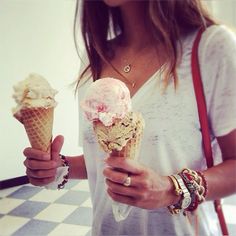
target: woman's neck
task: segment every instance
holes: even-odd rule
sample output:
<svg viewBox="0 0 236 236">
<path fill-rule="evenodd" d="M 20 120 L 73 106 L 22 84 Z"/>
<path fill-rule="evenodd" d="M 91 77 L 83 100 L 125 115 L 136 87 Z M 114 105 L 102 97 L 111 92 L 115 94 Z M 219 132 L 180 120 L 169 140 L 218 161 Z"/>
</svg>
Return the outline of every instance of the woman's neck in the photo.
<svg viewBox="0 0 236 236">
<path fill-rule="evenodd" d="M 126 46 L 135 51 L 142 49 L 153 42 L 152 38 L 146 27 L 145 22 L 145 7 L 147 7 L 143 4 L 147 4 L 143 1 L 131 1 L 127 3 L 120 7 L 121 11 L 124 28 L 124 31 L 122 39 L 124 46 Z"/>
</svg>

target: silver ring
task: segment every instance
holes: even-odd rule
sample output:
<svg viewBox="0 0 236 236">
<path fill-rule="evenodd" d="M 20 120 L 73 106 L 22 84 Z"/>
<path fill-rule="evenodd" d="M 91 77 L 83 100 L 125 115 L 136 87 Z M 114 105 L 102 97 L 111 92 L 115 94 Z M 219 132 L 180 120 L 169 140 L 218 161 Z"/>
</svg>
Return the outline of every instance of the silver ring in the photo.
<svg viewBox="0 0 236 236">
<path fill-rule="evenodd" d="M 127 187 L 131 185 L 131 177 L 128 175 L 123 184 L 123 185 Z"/>
</svg>

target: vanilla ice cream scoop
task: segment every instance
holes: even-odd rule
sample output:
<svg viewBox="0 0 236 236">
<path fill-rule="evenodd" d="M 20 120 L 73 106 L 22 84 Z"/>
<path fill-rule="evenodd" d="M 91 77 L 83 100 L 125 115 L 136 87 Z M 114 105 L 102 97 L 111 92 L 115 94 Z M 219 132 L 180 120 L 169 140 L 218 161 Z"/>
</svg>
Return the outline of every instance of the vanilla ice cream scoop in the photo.
<svg viewBox="0 0 236 236">
<path fill-rule="evenodd" d="M 13 110 L 14 115 L 15 114 L 20 113 L 21 108 L 22 109 L 35 108 L 43 107 L 44 108 L 48 108 L 55 107 L 57 104 L 54 98 L 57 91 L 52 88 L 45 78 L 37 74 L 31 74 L 24 80 L 19 82 L 13 87 L 14 91 L 13 98 L 14 98 L 17 105 Z"/>
<path fill-rule="evenodd" d="M 120 119 L 124 118 L 127 112 L 131 111 L 131 99 L 129 90 L 125 84 L 121 81 L 117 79 L 111 78 L 102 78 L 95 81 L 91 85 L 86 92 L 84 99 L 82 100 L 80 104 L 85 113 L 86 116 L 89 121 L 101 121 L 105 126 L 109 126 L 113 124 L 116 119 Z"/>
</svg>

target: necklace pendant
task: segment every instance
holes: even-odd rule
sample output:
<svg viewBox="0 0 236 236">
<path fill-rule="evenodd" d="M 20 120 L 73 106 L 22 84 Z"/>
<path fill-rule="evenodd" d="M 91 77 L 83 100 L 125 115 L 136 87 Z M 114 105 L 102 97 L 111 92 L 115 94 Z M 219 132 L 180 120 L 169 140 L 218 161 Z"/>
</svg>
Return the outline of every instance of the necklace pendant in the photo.
<svg viewBox="0 0 236 236">
<path fill-rule="evenodd" d="M 131 70 L 131 65 L 129 64 L 127 65 L 123 68 L 123 70 L 125 73 L 129 73 Z"/>
<path fill-rule="evenodd" d="M 134 81 L 131 85 L 132 87 L 133 88 L 134 88 L 136 84 Z"/>
</svg>

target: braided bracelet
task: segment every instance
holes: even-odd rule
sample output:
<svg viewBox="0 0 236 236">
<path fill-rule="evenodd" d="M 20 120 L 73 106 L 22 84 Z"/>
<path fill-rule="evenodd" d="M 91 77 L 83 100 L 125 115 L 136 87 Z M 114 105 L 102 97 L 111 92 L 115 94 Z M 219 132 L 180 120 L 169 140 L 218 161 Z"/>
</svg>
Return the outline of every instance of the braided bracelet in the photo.
<svg viewBox="0 0 236 236">
<path fill-rule="evenodd" d="M 63 176 L 63 180 L 62 183 L 58 184 L 58 190 L 61 189 L 63 189 L 64 188 L 66 183 L 68 182 L 69 176 L 69 163 L 65 156 L 61 154 L 59 154 L 60 157 L 62 161 L 62 166 L 64 167 L 68 167 L 68 171 L 66 175 Z"/>
<path fill-rule="evenodd" d="M 195 192 L 198 198 L 199 203 L 203 202 L 205 199 L 206 193 L 206 189 L 205 185 L 206 185 L 206 181 L 204 177 L 204 182 L 201 176 L 203 176 L 203 174 L 199 175 L 198 172 L 185 168 L 186 169 L 183 169 L 181 173 L 183 173 L 187 175 L 188 177 L 192 179 L 192 182 L 196 189 L 196 192 Z M 205 180 L 205 184 L 204 183 Z"/>
<path fill-rule="evenodd" d="M 190 206 L 185 210 L 189 211 L 193 211 L 197 208 L 199 203 L 202 203 L 205 199 L 207 192 L 207 183 L 203 173 L 192 170 L 185 168 L 180 173 L 180 175 L 183 179 L 186 185 L 190 192 L 191 197 L 191 201 L 192 199 Z"/>
<path fill-rule="evenodd" d="M 205 190 L 204 195 L 203 193 L 204 198 L 205 198 L 208 192 L 208 185 L 204 174 L 202 173 L 204 172 L 197 171 L 198 174 L 202 179 Z"/>
</svg>

